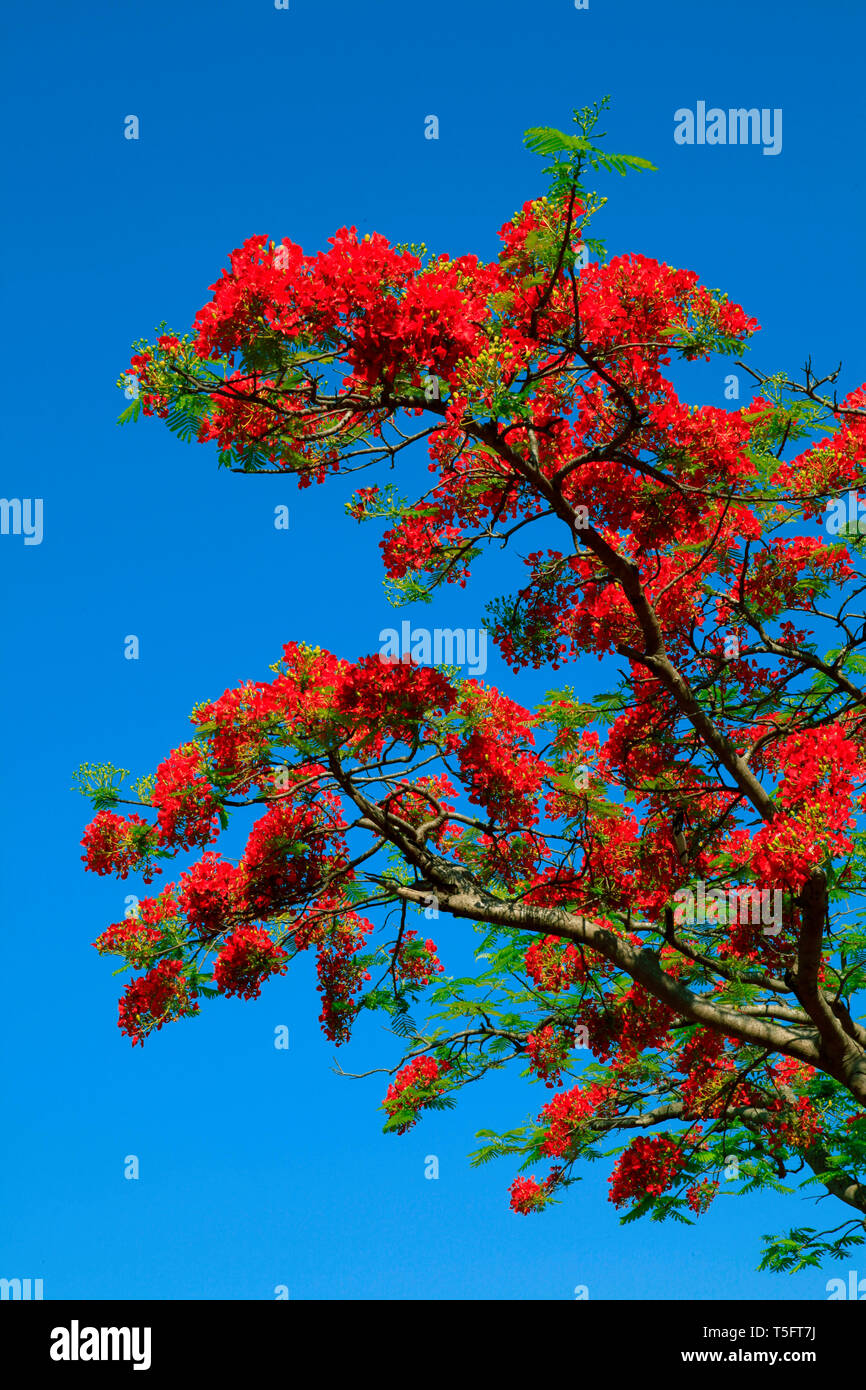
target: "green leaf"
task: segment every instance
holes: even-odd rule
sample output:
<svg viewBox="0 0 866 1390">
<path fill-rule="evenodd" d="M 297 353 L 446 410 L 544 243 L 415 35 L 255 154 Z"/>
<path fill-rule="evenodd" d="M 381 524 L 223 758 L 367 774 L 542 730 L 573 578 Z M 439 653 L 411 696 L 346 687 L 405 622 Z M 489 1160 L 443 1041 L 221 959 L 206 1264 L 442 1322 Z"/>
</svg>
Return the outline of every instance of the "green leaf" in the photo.
<svg viewBox="0 0 866 1390">
<path fill-rule="evenodd" d="M 604 152 L 581 136 L 569 135 L 557 129 L 548 127 L 532 127 L 524 133 L 524 142 L 529 150 L 544 157 L 567 153 L 573 157 L 585 155 L 593 168 L 601 168 L 624 175 L 630 170 L 639 171 L 656 171 L 656 166 L 642 157 Z"/>
<path fill-rule="evenodd" d="M 129 406 L 124 409 L 118 418 L 118 424 L 122 425 L 138 419 L 142 407 L 140 398 L 136 397 Z"/>
</svg>

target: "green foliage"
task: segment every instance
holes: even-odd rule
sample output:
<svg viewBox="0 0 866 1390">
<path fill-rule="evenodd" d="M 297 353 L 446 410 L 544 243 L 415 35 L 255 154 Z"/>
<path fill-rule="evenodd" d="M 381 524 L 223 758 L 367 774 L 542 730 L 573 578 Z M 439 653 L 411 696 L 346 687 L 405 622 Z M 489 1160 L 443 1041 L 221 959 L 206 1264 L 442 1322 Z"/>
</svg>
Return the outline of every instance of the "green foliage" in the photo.
<svg viewBox="0 0 866 1390">
<path fill-rule="evenodd" d="M 474 1167 L 480 1167 L 493 1160 L 521 1153 L 525 1147 L 528 1126 L 524 1126 L 507 1131 L 500 1135 L 490 1130 L 479 1130 L 475 1136 L 480 1139 L 487 1139 L 492 1142 L 483 1145 L 470 1155 L 470 1164 Z"/>
<path fill-rule="evenodd" d="M 96 812 L 112 807 L 121 800 L 121 785 L 129 774 L 128 770 L 116 768 L 111 763 L 83 763 L 73 774 L 73 789 L 90 799 Z"/>
<path fill-rule="evenodd" d="M 601 114 L 610 105 L 610 97 L 604 97 L 600 102 L 577 109 L 573 113 L 573 122 L 577 128 L 577 134 L 568 134 L 552 127 L 532 127 L 524 133 L 524 142 L 529 150 L 553 161 L 544 171 L 550 178 L 550 198 L 553 203 L 560 205 L 575 194 L 586 203 L 589 217 L 599 204 L 581 182 L 581 177 L 585 168 L 617 173 L 624 176 L 629 172 L 654 171 L 656 167 L 643 157 L 606 152 L 589 137 L 594 135 L 596 141 L 604 138 L 603 132 L 595 133 Z M 603 255 L 604 249 L 600 242 L 590 243 L 588 239 L 584 243 L 597 254 Z"/>
<path fill-rule="evenodd" d="M 820 1268 L 826 1261 L 837 1262 L 846 1258 L 854 1248 L 863 1244 L 866 1238 L 859 1229 L 861 1222 L 849 1223 L 835 1239 L 827 1239 L 836 1232 L 820 1232 L 810 1227 L 799 1227 L 790 1229 L 786 1237 L 764 1234 L 765 1250 L 757 1269 L 780 1273 L 794 1273 L 805 1268 Z"/>
<path fill-rule="evenodd" d="M 142 407 L 141 399 L 137 396 L 129 406 L 124 409 L 118 419 L 118 424 L 123 425 L 132 421 L 137 421 L 139 417 Z"/>
<path fill-rule="evenodd" d="M 630 171 L 658 171 L 651 162 L 641 157 L 606 152 L 581 136 L 569 135 L 550 127 L 529 128 L 525 133 L 524 140 L 528 148 L 533 152 L 544 157 L 557 156 L 564 153 L 571 156 L 572 165 L 577 163 L 576 157 L 583 156 L 590 167 L 618 173 L 624 176 Z"/>
</svg>

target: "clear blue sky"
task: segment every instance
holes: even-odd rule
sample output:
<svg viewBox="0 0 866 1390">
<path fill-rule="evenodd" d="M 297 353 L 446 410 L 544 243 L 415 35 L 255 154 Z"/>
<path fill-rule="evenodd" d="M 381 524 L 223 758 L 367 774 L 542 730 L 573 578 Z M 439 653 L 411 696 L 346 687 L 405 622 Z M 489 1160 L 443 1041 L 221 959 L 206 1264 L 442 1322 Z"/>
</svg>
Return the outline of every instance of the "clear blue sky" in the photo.
<svg viewBox="0 0 866 1390">
<path fill-rule="evenodd" d="M 350 1082 L 333 1074 L 307 962 L 252 1004 L 221 1000 L 133 1051 L 115 1026 L 119 979 L 89 945 L 139 885 L 84 875 L 78 856 L 89 807 L 69 786 L 79 762 L 104 758 L 143 774 L 186 736 L 188 710 L 242 678 L 263 679 L 287 639 L 305 639 L 350 657 L 372 650 L 391 615 L 382 593 L 376 533 L 344 517 L 342 484 L 300 493 L 287 481 L 219 474 L 211 452 L 181 445 L 153 421 L 118 430 L 116 381 L 134 341 L 162 320 L 185 329 L 233 247 L 256 232 L 317 248 L 344 223 L 454 253 L 495 254 L 497 227 L 540 188 L 540 163 L 521 148 L 526 126 L 567 123 L 572 107 L 612 93 L 609 147 L 650 157 L 660 172 L 605 182 L 611 201 L 601 230 L 612 251 L 636 250 L 694 270 L 743 304 L 764 326 L 751 358 L 767 370 L 844 364 L 847 386 L 864 381 L 862 7 L 853 0 L 823 10 L 797 0 L 698 5 L 692 0 L 594 0 L 581 12 L 568 0 L 441 0 L 435 5 L 292 0 L 286 12 L 266 0 L 45 4 L 7 12 L 3 93 L 6 172 L 3 495 L 45 499 L 43 544 L 2 535 L 2 1044 L 4 1071 L 0 1276 L 43 1277 L 46 1297 L 270 1299 L 282 1283 L 294 1298 L 571 1298 L 582 1283 L 594 1298 L 823 1298 L 831 1269 L 790 1279 L 754 1273 L 761 1233 L 795 1223 L 836 1225 L 830 1205 L 721 1199 L 697 1227 L 619 1226 L 598 1166 L 559 1209 L 527 1219 L 508 1212 L 509 1166 L 468 1167 L 476 1129 L 517 1123 L 550 1094 L 507 1076 L 468 1090 L 455 1111 L 431 1115 L 405 1138 L 381 1135 L 382 1077 Z M 783 109 L 783 150 L 676 145 L 673 112 L 703 100 L 708 106 Z M 443 625 L 478 624 L 482 600 L 508 586 L 494 563 L 467 592 L 439 602 Z M 376 1022 L 339 1059 L 351 1071 L 394 1062 Z M 722 404 L 724 365 L 695 368 L 693 399 Z M 513 678 L 493 661 L 488 676 L 528 703 L 555 680 Z M 290 531 L 273 530 L 273 507 L 290 505 Z M 123 660 L 123 638 L 139 635 L 141 660 Z M 290 1027 L 289 1052 L 274 1051 L 275 1025 Z M 567 678 L 598 688 L 593 662 Z M 440 1180 L 424 1180 L 425 1155 L 439 1156 Z M 124 117 L 139 116 L 140 140 L 124 140 Z M 423 139 L 426 115 L 440 117 L 439 141 Z M 140 1180 L 123 1179 L 127 1154 L 139 1156 Z"/>
</svg>

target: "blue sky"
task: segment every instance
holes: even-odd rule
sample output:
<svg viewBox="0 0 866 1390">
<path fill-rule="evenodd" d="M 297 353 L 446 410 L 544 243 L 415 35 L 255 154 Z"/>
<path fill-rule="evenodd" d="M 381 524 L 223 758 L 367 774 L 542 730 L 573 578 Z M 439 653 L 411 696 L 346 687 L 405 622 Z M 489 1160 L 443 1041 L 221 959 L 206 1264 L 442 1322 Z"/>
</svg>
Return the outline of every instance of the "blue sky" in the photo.
<svg viewBox="0 0 866 1390">
<path fill-rule="evenodd" d="M 376 533 L 345 517 L 343 483 L 299 493 L 289 481 L 218 474 L 213 453 L 180 444 L 152 421 L 119 430 L 117 380 L 134 341 L 163 320 L 183 331 L 233 248 L 252 233 L 291 238 L 312 252 L 343 224 L 455 253 L 495 254 L 498 226 L 541 187 L 540 162 L 521 148 L 527 126 L 567 124 L 572 107 L 612 94 L 608 147 L 650 158 L 658 173 L 607 181 L 601 232 L 612 252 L 635 250 L 697 271 L 763 323 L 750 356 L 763 370 L 843 367 L 847 387 L 864 381 L 862 9 L 836 0 L 831 24 L 810 4 L 735 0 L 723 7 L 599 0 L 579 12 L 569 0 L 440 0 L 435 6 L 293 0 L 284 12 L 265 0 L 70 6 L 51 0 L 6 16 L 6 180 L 3 495 L 44 500 L 43 544 L 2 535 L 2 864 L 4 1113 L 0 1276 L 43 1277 L 46 1298 L 268 1299 L 284 1284 L 293 1298 L 570 1298 L 585 1284 L 591 1298 L 823 1298 L 831 1269 L 790 1278 L 755 1273 L 761 1233 L 793 1224 L 836 1224 L 828 1205 L 722 1198 L 697 1227 L 619 1226 L 599 1165 L 557 1210 L 526 1220 L 508 1212 L 509 1166 L 468 1167 L 477 1129 L 506 1127 L 537 1111 L 548 1094 L 507 1075 L 467 1090 L 455 1111 L 432 1114 L 405 1138 L 381 1135 L 382 1077 L 353 1082 L 335 1075 L 306 961 L 252 1004 L 221 1000 L 133 1051 L 115 1026 L 119 980 L 89 944 L 141 885 L 83 875 L 79 843 L 89 807 L 70 787 L 78 763 L 103 759 L 144 774 L 186 736 L 189 709 L 243 678 L 264 679 L 286 640 L 304 639 L 350 657 L 373 650 L 392 613 L 383 596 Z M 697 105 L 783 110 L 783 149 L 675 144 L 674 111 Z M 449 594 L 433 611 L 449 626 L 478 624 L 484 599 L 508 587 L 495 560 L 464 594 Z M 352 1071 L 394 1063 L 377 1022 L 339 1060 Z M 493 660 L 487 677 L 526 703 L 557 682 L 547 673 L 516 679 Z M 725 363 L 694 368 L 692 399 L 722 405 Z M 595 662 L 568 673 L 582 691 L 600 687 Z M 273 507 L 290 505 L 289 531 L 273 530 Z M 125 635 L 140 637 L 140 661 L 123 659 Z M 140 1179 L 123 1179 L 126 1155 L 139 1156 Z M 124 139 L 124 117 L 138 115 L 140 139 Z M 290 1028 L 288 1052 L 272 1046 L 277 1025 Z M 439 116 L 439 140 L 424 139 L 426 115 Z M 429 1154 L 439 1157 L 440 1179 L 424 1179 Z"/>
</svg>

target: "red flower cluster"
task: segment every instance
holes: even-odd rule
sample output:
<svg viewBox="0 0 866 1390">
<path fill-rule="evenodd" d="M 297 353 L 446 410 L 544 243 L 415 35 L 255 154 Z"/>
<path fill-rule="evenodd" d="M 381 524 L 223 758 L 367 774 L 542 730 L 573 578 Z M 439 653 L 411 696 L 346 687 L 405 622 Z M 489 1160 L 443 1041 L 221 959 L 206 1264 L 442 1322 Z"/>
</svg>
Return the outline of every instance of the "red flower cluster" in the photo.
<svg viewBox="0 0 866 1390">
<path fill-rule="evenodd" d="M 540 1079 L 544 1080 L 548 1088 L 553 1088 L 562 1083 L 561 1072 L 568 1059 L 571 1039 L 562 1029 L 558 1031 L 548 1024 L 538 1032 L 530 1034 L 526 1040 L 526 1049 L 531 1068 Z"/>
<path fill-rule="evenodd" d="M 138 905 L 138 916 L 141 922 L 151 926 L 161 926 L 172 922 L 177 918 L 179 909 L 173 885 L 168 885 L 157 898 L 146 897 L 141 899 Z"/>
<path fill-rule="evenodd" d="M 259 998 L 262 983 L 273 974 L 283 973 L 288 954 L 277 946 L 264 928 L 248 927 L 238 928 L 227 937 L 221 946 L 214 968 L 214 980 L 219 990 L 226 995 L 247 999 Z"/>
<path fill-rule="evenodd" d="M 766 766 L 781 777 L 775 796 L 781 810 L 751 838 L 740 832 L 730 838 L 736 864 L 749 867 L 758 882 L 801 888 L 814 868 L 820 867 L 828 856 L 846 854 L 852 849 L 851 833 L 856 825 L 853 797 L 866 778 L 866 760 L 860 746 L 836 723 L 778 738 L 765 754 Z"/>
<path fill-rule="evenodd" d="M 532 718 L 529 712 L 495 690 L 479 688 L 462 699 L 460 709 L 472 728 L 457 750 L 457 757 L 471 801 L 481 804 L 492 818 L 500 822 L 504 828 L 527 828 L 535 824 L 538 818 L 536 798 L 547 770 L 541 760 L 526 747 L 533 745 Z"/>
<path fill-rule="evenodd" d="M 352 666 L 347 665 L 334 690 L 335 710 L 344 717 L 350 741 L 349 746 L 368 756 L 380 756 L 387 738 L 411 744 L 432 713 L 447 713 L 455 703 L 455 691 L 444 674 L 430 667 L 420 668 L 407 663 L 385 662 L 378 657 L 364 657 Z"/>
<path fill-rule="evenodd" d="M 201 860 L 180 876 L 178 887 L 178 902 L 187 919 L 189 926 L 203 937 L 208 938 L 219 934 L 234 914 L 246 909 L 245 884 L 245 870 L 222 860 L 217 853 L 208 851 Z"/>
<path fill-rule="evenodd" d="M 124 819 L 109 810 L 101 810 L 85 831 L 81 844 L 87 852 L 81 858 L 87 869 L 99 875 L 115 872 L 120 879 L 126 879 L 130 870 L 142 870 L 145 882 L 150 882 L 160 869 L 150 864 L 150 857 L 156 847 L 156 836 L 152 827 L 135 813 Z"/>
<path fill-rule="evenodd" d="M 137 1043 L 142 1044 L 147 1035 L 162 1028 L 164 1024 L 178 1018 L 191 1016 L 199 1011 L 196 994 L 183 972 L 183 962 L 176 960 L 164 960 L 146 974 L 132 981 L 126 986 L 125 995 L 119 1006 L 119 1024 L 121 1031 L 131 1037 L 133 1046 Z"/>
<path fill-rule="evenodd" d="M 609 1181 L 609 1199 L 615 1206 L 620 1207 L 648 1196 L 657 1196 L 669 1189 L 685 1164 L 685 1156 L 680 1145 L 668 1133 L 650 1137 L 640 1136 L 634 1139 L 617 1161 Z"/>
<path fill-rule="evenodd" d="M 338 1043 L 348 1041 L 353 1021 L 360 1006 L 355 996 L 370 975 L 359 955 L 371 930 L 369 923 L 347 912 L 325 939 L 317 942 L 317 973 L 323 1008 L 319 1017 L 326 1037 Z"/>
<path fill-rule="evenodd" d="M 272 804 L 262 818 L 254 825 L 247 841 L 244 857 L 244 868 L 247 880 L 246 895 L 251 907 L 258 913 L 264 914 L 303 900 L 321 878 L 325 867 L 325 859 L 332 837 L 314 808 L 280 800 Z"/>
<path fill-rule="evenodd" d="M 821 1117 L 814 1104 L 808 1096 L 799 1096 L 792 1107 L 784 1112 L 777 1125 L 772 1128 L 771 1134 L 783 1144 L 799 1152 L 807 1151 L 821 1132 Z"/>
<path fill-rule="evenodd" d="M 561 992 L 586 979 L 586 965 L 583 955 L 577 947 L 570 945 L 564 946 L 559 938 L 547 936 L 534 941 L 526 951 L 525 962 L 527 973 L 537 988 L 550 992 Z"/>
<path fill-rule="evenodd" d="M 216 811 L 217 801 L 209 780 L 204 774 L 205 760 L 203 751 L 198 745 L 189 744 L 174 751 L 158 768 L 151 797 L 152 804 L 157 810 L 160 845 L 185 849 L 195 846 L 202 847 L 214 839 L 217 827 Z"/>
<path fill-rule="evenodd" d="M 431 938 L 421 943 L 416 932 L 409 929 L 404 932 L 394 962 L 394 972 L 399 983 L 410 988 L 422 988 L 427 986 L 435 973 L 441 973 L 444 969 L 436 953 L 436 944 Z"/>
<path fill-rule="evenodd" d="M 707 1179 L 686 1189 L 686 1200 L 688 1205 L 696 1215 L 700 1215 L 707 1211 L 718 1191 L 719 1182 Z"/>
<path fill-rule="evenodd" d="M 152 961 L 155 951 L 163 939 L 162 933 L 156 928 L 147 926 L 141 921 L 134 918 L 128 918 L 120 923 L 113 924 L 92 943 L 100 954 L 115 954 L 123 957 L 131 966 L 140 967 L 147 965 Z"/>
<path fill-rule="evenodd" d="M 541 1145 L 541 1152 L 547 1156 L 564 1157 L 572 1147 L 584 1122 L 598 1113 L 608 1097 L 607 1089 L 601 1085 L 591 1085 L 585 1088 L 578 1086 L 569 1091 L 558 1094 L 544 1106 L 539 1117 L 539 1123 L 547 1129 L 546 1136 Z"/>
<path fill-rule="evenodd" d="M 423 1056 L 415 1059 L 397 1073 L 394 1081 L 388 1089 L 383 1106 L 390 1118 L 406 1110 L 414 1113 L 398 1127 L 397 1132 L 403 1134 L 413 1127 L 419 1117 L 419 1113 L 432 1097 L 442 1094 L 444 1079 L 451 1065 L 428 1056 Z"/>
<path fill-rule="evenodd" d="M 536 1211 L 540 1211 L 546 1203 L 547 1188 L 532 1177 L 527 1178 L 516 1178 L 510 1186 L 510 1208 L 518 1214 L 529 1214 Z"/>
<path fill-rule="evenodd" d="M 620 1057 L 636 1057 L 646 1050 L 661 1047 L 675 1018 L 675 1013 L 637 982 L 622 997 L 619 1006 L 621 1024 L 618 1035 Z M 672 962 L 666 962 L 670 968 Z"/>
</svg>

